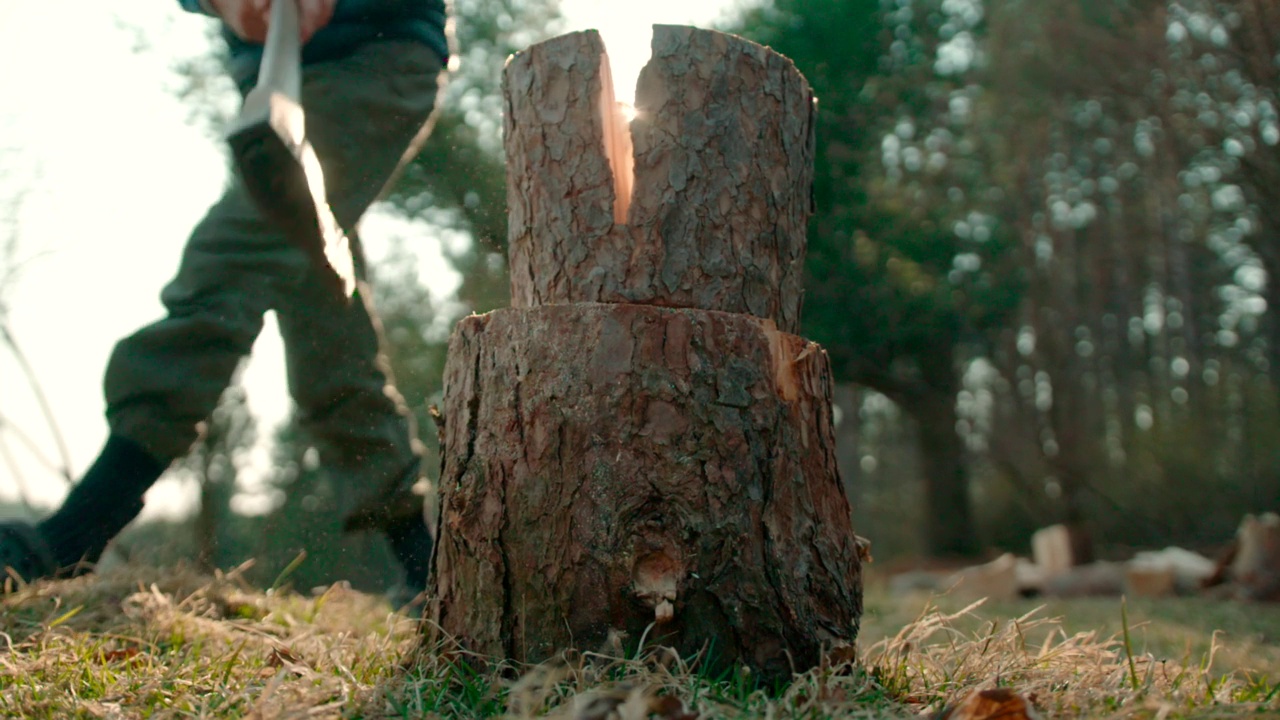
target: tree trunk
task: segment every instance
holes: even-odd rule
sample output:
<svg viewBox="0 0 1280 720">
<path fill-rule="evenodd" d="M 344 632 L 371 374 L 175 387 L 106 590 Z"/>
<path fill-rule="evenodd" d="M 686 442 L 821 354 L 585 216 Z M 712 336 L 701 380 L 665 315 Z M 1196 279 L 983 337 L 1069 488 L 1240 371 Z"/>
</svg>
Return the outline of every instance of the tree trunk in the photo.
<svg viewBox="0 0 1280 720">
<path fill-rule="evenodd" d="M 437 577 L 440 626 L 474 651 L 538 661 L 567 646 L 598 647 L 615 630 L 637 641 L 655 619 L 661 624 L 649 637 L 691 656 L 710 642 L 728 660 L 744 659 L 765 673 L 782 674 L 816 663 L 822 646 L 853 640 L 860 608 L 859 567 L 848 507 L 836 467 L 830 406 L 831 378 L 825 353 L 797 337 L 778 332 L 770 322 L 733 314 L 627 305 L 574 305 L 500 311 L 463 320 L 452 340 L 445 379 L 446 463 L 440 486 L 444 500 Z"/>
<path fill-rule="evenodd" d="M 905 403 L 904 407 L 916 422 L 925 478 L 926 529 L 925 534 L 926 549 L 933 558 L 972 557 L 979 551 L 969 495 L 969 479 L 963 442 L 957 432 L 956 387 L 940 387 L 917 393 Z"/>
<path fill-rule="evenodd" d="M 1267 277 L 1264 293 L 1267 304 L 1267 311 L 1263 319 L 1269 375 L 1276 409 L 1280 412 L 1280 249 L 1276 249 L 1280 242 L 1280 235 L 1276 235 L 1277 241 L 1268 246 L 1266 252 L 1259 252 Z"/>
<path fill-rule="evenodd" d="M 907 391 L 894 398 L 915 421 L 925 481 L 925 547 L 930 556 L 940 558 L 976 556 L 979 548 L 972 516 L 967 459 L 963 442 L 957 431 L 959 418 L 956 403 L 961 383 L 960 373 L 949 350 L 917 358 L 918 378 Z M 939 347 L 954 348 L 955 342 L 939 342 Z"/>
<path fill-rule="evenodd" d="M 712 668 L 743 661 L 769 679 L 817 665 L 823 648 L 854 642 L 861 609 L 860 558 L 834 453 L 829 362 L 822 348 L 783 331 L 797 327 L 813 154 L 813 101 L 808 86 L 790 62 L 759 46 L 721 33 L 658 26 L 654 60 L 641 76 L 634 146 L 615 106 L 602 44 L 594 31 L 559 37 L 514 56 L 504 74 L 513 308 L 464 319 L 454 331 L 445 375 L 440 524 L 432 615 L 439 630 L 475 653 L 537 662 L 563 649 L 657 641 L 688 656 L 702 652 Z"/>
</svg>

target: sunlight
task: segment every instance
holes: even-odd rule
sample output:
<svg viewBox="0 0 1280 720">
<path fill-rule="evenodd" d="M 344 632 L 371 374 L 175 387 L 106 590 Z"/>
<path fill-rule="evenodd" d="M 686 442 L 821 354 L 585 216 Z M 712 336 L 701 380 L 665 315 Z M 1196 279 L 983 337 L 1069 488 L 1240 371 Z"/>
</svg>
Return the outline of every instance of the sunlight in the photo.
<svg viewBox="0 0 1280 720">
<path fill-rule="evenodd" d="M 729 0 L 648 0 L 643 3 L 626 4 L 604 3 L 597 0 L 564 0 L 561 6 L 565 16 L 569 21 L 567 31 L 594 29 L 600 32 L 610 59 L 617 101 L 633 104 L 637 79 L 643 67 L 651 57 L 652 24 L 692 25 L 709 29 L 713 21 L 733 5 Z"/>
</svg>

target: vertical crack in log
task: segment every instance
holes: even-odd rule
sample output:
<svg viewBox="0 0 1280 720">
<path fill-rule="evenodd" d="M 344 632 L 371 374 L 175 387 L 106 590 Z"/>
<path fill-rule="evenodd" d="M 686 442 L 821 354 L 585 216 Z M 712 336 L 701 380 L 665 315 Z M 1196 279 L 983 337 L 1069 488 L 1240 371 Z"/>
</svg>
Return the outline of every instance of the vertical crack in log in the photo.
<svg viewBox="0 0 1280 720">
<path fill-rule="evenodd" d="M 509 536 L 512 506 L 508 502 L 508 492 L 510 485 L 519 473 L 514 465 L 520 461 L 514 458 L 510 475 L 504 472 L 501 478 L 501 521 L 497 530 L 497 543 L 503 565 L 502 578 L 503 603 L 502 632 L 507 657 L 524 657 L 528 652 L 526 637 L 523 630 L 528 620 L 522 611 L 518 618 L 514 608 L 513 585 L 510 569 L 511 549 L 509 543 Z M 522 390 L 524 375 L 522 366 L 523 356 L 518 344 L 512 343 L 512 371 L 514 380 L 512 387 L 514 423 L 519 439 L 518 447 L 525 453 L 528 448 L 525 431 Z M 518 623 L 521 629 L 520 638 L 516 637 L 515 627 Z M 518 641 L 520 641 L 519 654 L 516 654 Z"/>
<path fill-rule="evenodd" d="M 482 383 L 484 379 L 481 367 L 483 354 L 476 352 L 472 367 L 472 389 L 467 401 L 466 452 L 460 463 L 458 478 L 462 477 L 475 454 L 475 448 L 477 440 Z M 478 332 L 469 339 L 474 342 L 481 342 Z"/>
<path fill-rule="evenodd" d="M 771 511 L 776 511 L 781 507 L 775 501 L 775 483 L 785 481 L 775 477 L 777 465 L 776 448 L 769 448 L 764 458 L 757 457 L 757 466 L 761 475 L 762 493 L 760 519 L 759 523 L 762 549 L 763 575 L 774 600 L 761 611 L 772 610 L 768 615 L 770 634 L 776 634 L 785 646 L 793 648 L 804 647 L 804 642 L 798 643 L 787 630 L 795 625 L 795 618 L 780 617 L 782 612 L 794 613 L 785 590 L 786 582 L 779 575 L 779 568 L 772 562 L 776 540 L 771 530 L 769 520 Z M 781 416 L 775 414 L 773 437 L 784 437 Z M 749 643 L 744 643 L 743 656 L 749 656 Z M 800 657 L 800 661 L 803 665 L 805 660 Z"/>
<path fill-rule="evenodd" d="M 633 146 L 629 121 L 624 112 L 624 103 L 617 101 L 612 76 L 611 65 L 606 51 L 600 53 L 599 64 L 600 90 L 598 99 L 604 150 L 613 177 L 614 199 L 614 220 L 617 225 L 626 224 L 630 207 L 635 178 Z"/>
</svg>

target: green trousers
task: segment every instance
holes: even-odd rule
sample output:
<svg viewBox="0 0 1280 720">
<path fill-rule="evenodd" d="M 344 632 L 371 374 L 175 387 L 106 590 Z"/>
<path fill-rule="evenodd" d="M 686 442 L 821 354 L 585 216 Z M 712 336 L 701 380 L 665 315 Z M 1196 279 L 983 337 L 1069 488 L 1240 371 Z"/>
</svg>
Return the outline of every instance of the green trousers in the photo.
<svg viewBox="0 0 1280 720">
<path fill-rule="evenodd" d="M 349 305 L 333 295 L 307 257 L 260 217 L 239 178 L 233 177 L 225 193 L 191 232 L 177 273 L 160 294 L 168 316 L 121 340 L 114 349 L 103 380 L 111 432 L 134 441 L 164 463 L 186 454 L 262 329 L 265 311 L 275 310 L 286 353 L 288 387 L 304 430 L 316 441 L 322 465 L 341 482 L 344 510 L 407 472 L 419 450 L 411 417 L 392 383 L 378 323 L 365 285 Z M 435 103 L 442 68 L 438 56 L 424 45 L 403 41 L 370 42 L 344 58 L 306 66 L 302 93 L 309 139 L 321 160 L 332 210 L 351 238 L 359 277 L 365 279 L 365 263 L 356 232 L 357 221 L 379 194 L 408 149 L 413 152 Z"/>
</svg>

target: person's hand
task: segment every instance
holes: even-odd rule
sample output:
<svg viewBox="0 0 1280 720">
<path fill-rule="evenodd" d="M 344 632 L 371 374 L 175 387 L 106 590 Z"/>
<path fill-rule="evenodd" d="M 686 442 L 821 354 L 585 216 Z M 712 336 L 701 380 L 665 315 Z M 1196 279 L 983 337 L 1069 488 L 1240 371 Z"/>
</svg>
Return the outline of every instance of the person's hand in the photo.
<svg viewBox="0 0 1280 720">
<path fill-rule="evenodd" d="M 272 0 L 211 0 L 211 4 L 217 13 L 229 26 L 236 35 L 248 41 L 261 43 L 265 42 L 269 21 Z M 305 43 L 319 30 L 329 23 L 332 18 L 337 0 L 279 0 L 293 2 L 298 4 L 301 41 Z"/>
<path fill-rule="evenodd" d="M 270 0 L 210 0 L 210 4 L 215 12 L 230 28 L 236 35 L 245 40 L 260 43 L 265 42 L 268 24 L 268 15 Z"/>
</svg>

